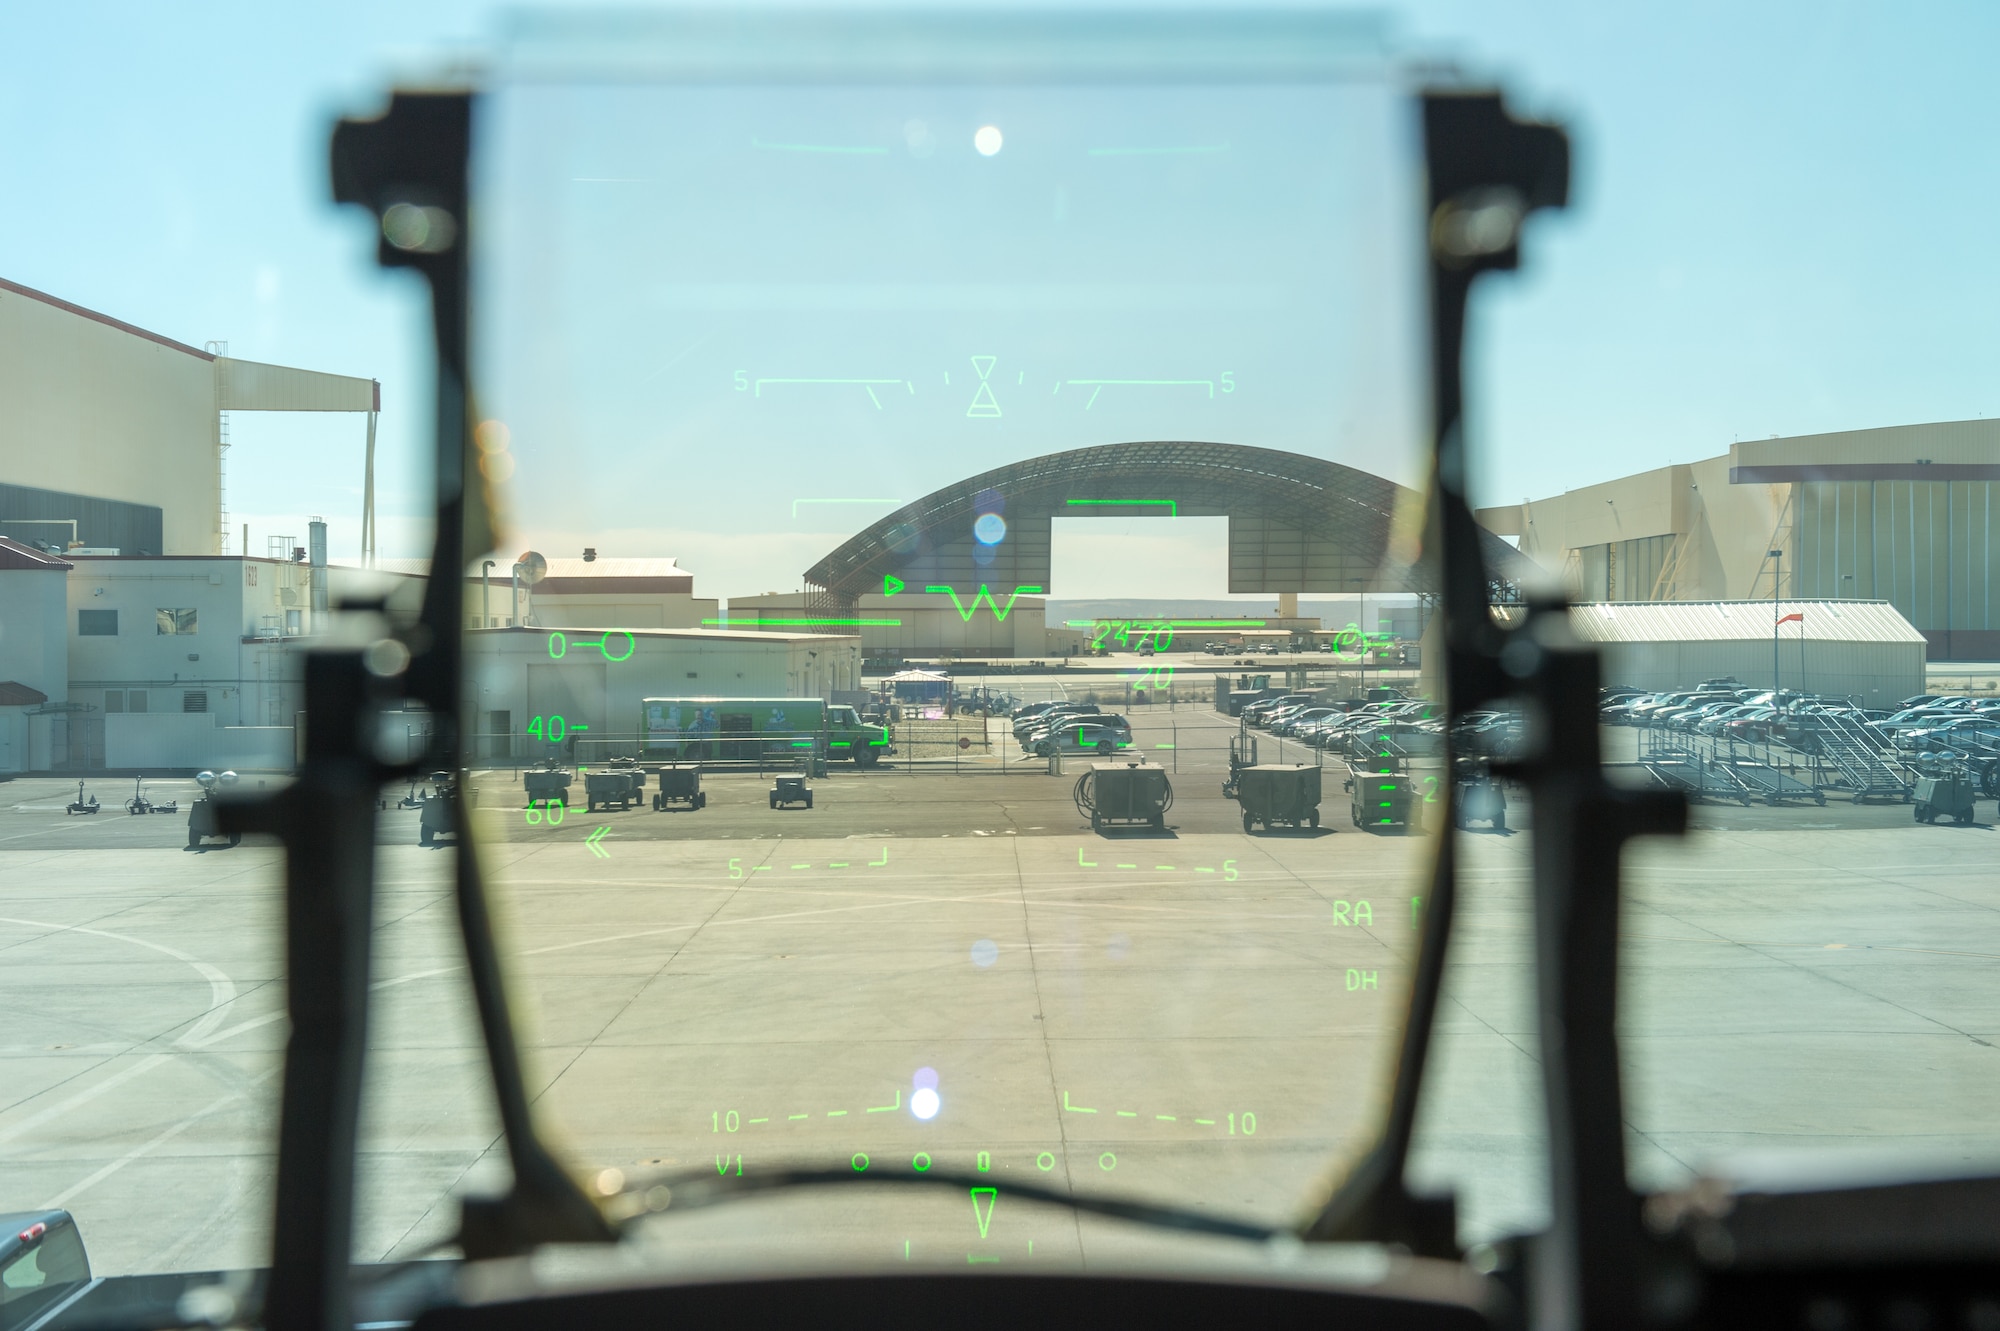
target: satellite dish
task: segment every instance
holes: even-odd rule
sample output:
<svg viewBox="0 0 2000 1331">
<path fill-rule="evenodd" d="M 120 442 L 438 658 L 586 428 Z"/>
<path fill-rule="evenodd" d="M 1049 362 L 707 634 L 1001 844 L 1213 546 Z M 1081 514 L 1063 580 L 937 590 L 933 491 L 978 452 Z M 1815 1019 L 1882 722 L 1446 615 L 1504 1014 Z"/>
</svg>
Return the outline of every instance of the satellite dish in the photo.
<svg viewBox="0 0 2000 1331">
<path fill-rule="evenodd" d="M 519 556 L 514 567 L 517 574 L 524 582 L 531 586 L 538 583 L 546 577 L 548 569 L 547 560 L 537 552 L 530 550 Z"/>
</svg>

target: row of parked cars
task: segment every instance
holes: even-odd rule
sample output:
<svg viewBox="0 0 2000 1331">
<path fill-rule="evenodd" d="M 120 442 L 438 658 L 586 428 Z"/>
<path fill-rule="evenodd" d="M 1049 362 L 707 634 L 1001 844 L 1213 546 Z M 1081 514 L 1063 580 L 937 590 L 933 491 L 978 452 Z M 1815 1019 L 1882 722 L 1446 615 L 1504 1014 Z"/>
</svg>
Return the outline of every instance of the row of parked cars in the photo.
<svg viewBox="0 0 2000 1331">
<path fill-rule="evenodd" d="M 1708 680 L 1696 689 L 1652 692 L 1618 686 L 1607 686 L 1601 691 L 1600 716 L 1605 724 L 1662 727 L 1756 742 L 1777 738 L 1788 717 L 1796 712 L 1859 711 L 1844 701 L 1818 698 L 1790 690 L 1745 689 L 1732 679 Z"/>
<path fill-rule="evenodd" d="M 2000 698 L 1919 694 L 1888 710 L 1862 708 L 1849 700 L 1789 690 L 1743 688 L 1733 679 L 1708 680 L 1693 690 L 1651 692 L 1616 686 L 1603 688 L 1599 711 L 1605 724 L 1659 727 L 1753 742 L 1788 741 L 1822 726 L 1821 718 L 1840 718 L 1874 739 L 1880 747 L 1922 752 L 1952 751 L 1974 757 L 2000 757 Z"/>
<path fill-rule="evenodd" d="M 1406 754 L 1434 753 L 1441 749 L 1443 726 L 1440 707 L 1426 700 L 1390 697 L 1368 702 L 1327 702 L 1310 693 L 1291 693 L 1246 704 L 1241 715 L 1246 724 L 1316 748 L 1358 756 L 1372 752 L 1380 740 L 1388 739 Z"/>
<path fill-rule="evenodd" d="M 1093 753 L 1109 755 L 1132 747 L 1130 720 L 1122 716 L 1103 712 L 1095 703 L 1056 701 L 1027 704 L 1011 712 L 1013 734 L 1026 753 L 1041 757 L 1061 753 Z"/>
<path fill-rule="evenodd" d="M 1953 751 L 1978 757 L 2000 757 L 2000 698 L 1977 699 L 1961 695 L 1922 695 L 1905 701 L 1894 714 L 1867 723 L 1897 748 L 1923 752 Z"/>
</svg>

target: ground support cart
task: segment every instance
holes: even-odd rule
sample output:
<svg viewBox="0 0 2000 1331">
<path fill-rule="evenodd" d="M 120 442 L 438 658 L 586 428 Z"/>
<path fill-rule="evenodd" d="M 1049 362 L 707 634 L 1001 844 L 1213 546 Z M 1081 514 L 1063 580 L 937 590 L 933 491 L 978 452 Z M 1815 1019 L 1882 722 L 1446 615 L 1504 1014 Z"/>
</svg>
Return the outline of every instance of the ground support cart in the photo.
<svg viewBox="0 0 2000 1331">
<path fill-rule="evenodd" d="M 1455 778 L 1454 805 L 1456 825 L 1462 829 L 1477 821 L 1487 821 L 1494 831 L 1504 831 L 1506 827 L 1506 799 L 1504 789 L 1485 767 L 1478 765 L 1465 765 Z"/>
<path fill-rule="evenodd" d="M 651 804 L 655 811 L 662 811 L 670 804 L 682 803 L 692 810 L 704 808 L 706 804 L 706 793 L 701 790 L 701 770 L 699 764 L 673 764 L 654 769 L 657 787 Z"/>
<path fill-rule="evenodd" d="M 1407 772 L 1373 772 L 1356 765 L 1350 765 L 1346 788 L 1350 794 L 1350 815 L 1355 827 L 1373 831 L 1407 828 L 1411 822 L 1413 783 Z"/>
<path fill-rule="evenodd" d="M 234 785 L 237 779 L 234 771 L 225 771 L 219 777 L 211 771 L 202 771 L 196 779 L 203 792 L 191 805 L 189 813 L 188 834 L 188 848 L 199 849 L 205 838 L 227 836 L 228 845 L 235 848 L 241 841 L 241 833 L 224 833 L 220 828 L 217 808 L 214 798 L 215 787 L 219 784 L 225 787 Z"/>
<path fill-rule="evenodd" d="M 769 794 L 769 808 L 789 807 L 792 803 L 803 803 L 808 810 L 813 807 L 814 795 L 807 783 L 806 777 L 799 775 L 778 776 Z"/>
<path fill-rule="evenodd" d="M 200 848 L 206 838 L 227 836 L 228 845 L 234 847 L 241 842 L 241 833 L 225 833 L 220 829 L 215 802 L 211 793 L 206 792 L 190 805 L 188 827 L 188 847 Z"/>
<path fill-rule="evenodd" d="M 1143 761 L 1095 763 L 1080 776 L 1073 790 L 1073 800 L 1079 812 L 1088 818 L 1094 831 L 1111 824 L 1145 824 L 1157 830 L 1164 829 L 1164 814 L 1172 806 L 1172 789 L 1164 767 Z"/>
<path fill-rule="evenodd" d="M 1318 766 L 1295 765 L 1256 765 L 1241 767 L 1234 773 L 1243 829 L 1247 835 L 1259 823 L 1267 829 L 1276 825 L 1319 827 L 1320 818 L 1318 806 L 1322 795 L 1322 771 Z"/>
<path fill-rule="evenodd" d="M 1223 798 L 1237 799 L 1239 789 L 1238 782 L 1240 770 L 1257 764 L 1257 742 L 1254 736 L 1240 735 L 1231 738 L 1228 757 L 1229 773 L 1222 787 Z"/>
<path fill-rule="evenodd" d="M 643 801 L 646 773 L 644 769 L 636 767 L 630 759 L 615 759 L 604 770 L 585 773 L 587 813 L 594 813 L 600 806 L 608 808 L 614 804 L 621 810 L 629 809 L 633 804 Z"/>
<path fill-rule="evenodd" d="M 1950 818 L 1960 824 L 1971 824 L 1974 814 L 1974 788 L 1970 775 L 1961 770 L 1919 775 L 1915 785 L 1914 817 L 1917 822 L 1934 823 L 1940 818 Z"/>
<path fill-rule="evenodd" d="M 557 803 L 567 808 L 567 795 L 574 778 L 572 772 L 551 762 L 544 766 L 524 771 L 523 778 L 528 805 Z"/>
<path fill-rule="evenodd" d="M 432 773 L 433 791 L 423 797 L 420 815 L 419 844 L 430 847 L 438 836 L 456 836 L 456 782 L 452 773 L 440 771 Z"/>
</svg>

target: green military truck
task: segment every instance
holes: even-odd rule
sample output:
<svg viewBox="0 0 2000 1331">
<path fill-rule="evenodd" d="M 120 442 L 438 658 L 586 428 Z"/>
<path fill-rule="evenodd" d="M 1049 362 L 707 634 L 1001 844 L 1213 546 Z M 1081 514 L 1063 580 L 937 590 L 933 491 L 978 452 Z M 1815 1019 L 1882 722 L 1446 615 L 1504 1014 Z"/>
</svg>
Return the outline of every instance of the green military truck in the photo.
<svg viewBox="0 0 2000 1331">
<path fill-rule="evenodd" d="M 694 697 L 643 699 L 640 729 L 646 757 L 690 761 L 756 761 L 811 751 L 822 741 L 831 760 L 851 760 L 859 767 L 871 767 L 892 750 L 890 730 L 863 722 L 851 706 L 826 703 L 818 699 L 755 699 Z"/>
</svg>

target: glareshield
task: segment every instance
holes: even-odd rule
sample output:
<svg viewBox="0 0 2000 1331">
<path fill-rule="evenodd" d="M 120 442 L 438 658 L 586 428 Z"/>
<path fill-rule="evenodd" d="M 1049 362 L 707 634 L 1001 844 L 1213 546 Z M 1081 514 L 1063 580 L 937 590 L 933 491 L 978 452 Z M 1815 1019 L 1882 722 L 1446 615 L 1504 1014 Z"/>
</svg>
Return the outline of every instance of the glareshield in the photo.
<svg viewBox="0 0 2000 1331">
<path fill-rule="evenodd" d="M 981 1181 L 952 1191 L 825 1190 L 645 1223 L 666 1254 L 957 1265 L 1074 1263 L 1150 1240 L 1128 1226 L 1011 1201 L 1009 1183 L 1129 1196 L 1282 1224 L 1313 1204 L 1376 1129 L 1399 1030 L 1441 792 L 1441 713 L 1422 663 L 1433 589 L 1416 557 L 1425 462 L 1416 124 L 1407 93 L 1355 25 L 1313 16 L 982 16 L 841 23 L 796 16 L 530 31 L 477 109 L 475 227 L 477 444 L 509 537 L 466 601 L 472 813 L 525 1007 L 539 1111 L 585 1177 L 610 1192 L 659 1176 L 839 1167 L 859 1179 L 950 1170 Z M 390 1256 L 436 1234 L 431 1221 L 370 1222 Z M 465 1103 L 452 1073 L 404 1105 Z M 439 1138 L 440 1156 L 476 1173 L 486 1152 Z M 399 987 L 384 1002 L 413 1003 L 455 975 Z"/>
</svg>

